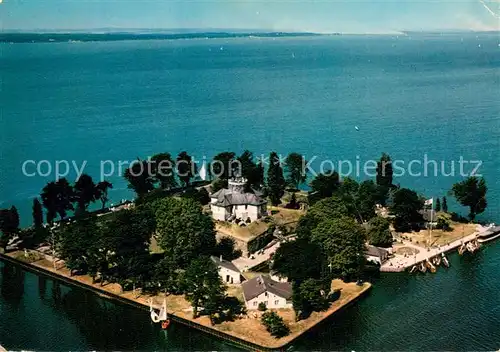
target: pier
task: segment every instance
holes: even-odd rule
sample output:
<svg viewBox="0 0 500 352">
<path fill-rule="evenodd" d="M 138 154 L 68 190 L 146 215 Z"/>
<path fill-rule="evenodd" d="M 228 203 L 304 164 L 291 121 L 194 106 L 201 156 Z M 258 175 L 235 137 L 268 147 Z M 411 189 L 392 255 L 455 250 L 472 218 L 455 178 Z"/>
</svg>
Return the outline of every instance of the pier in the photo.
<svg viewBox="0 0 500 352">
<path fill-rule="evenodd" d="M 478 225 L 478 230 L 472 234 L 453 241 L 448 244 L 436 247 L 426 248 L 419 246 L 408 241 L 404 242 L 404 246 L 407 247 L 418 250 L 418 254 L 403 256 L 405 255 L 396 254 L 381 265 L 380 270 L 382 272 L 402 272 L 416 265 L 427 261 L 431 261 L 432 258 L 438 255 L 444 254 L 457 249 L 463 244 L 478 239 L 476 238 L 488 229 Z"/>
</svg>

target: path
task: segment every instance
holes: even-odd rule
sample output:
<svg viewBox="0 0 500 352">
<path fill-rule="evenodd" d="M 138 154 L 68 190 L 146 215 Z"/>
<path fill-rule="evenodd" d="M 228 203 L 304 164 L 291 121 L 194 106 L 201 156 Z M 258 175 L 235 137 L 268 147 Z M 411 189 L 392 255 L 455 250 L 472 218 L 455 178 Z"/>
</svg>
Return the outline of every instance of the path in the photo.
<svg viewBox="0 0 500 352">
<path fill-rule="evenodd" d="M 246 257 L 242 256 L 232 261 L 233 264 L 242 272 L 248 271 L 250 269 L 260 264 L 261 264 L 270 259 L 271 254 L 274 254 L 279 247 L 281 242 L 277 241 L 277 242 L 263 250 L 262 253 L 259 251 L 251 255 L 251 257 Z"/>
</svg>

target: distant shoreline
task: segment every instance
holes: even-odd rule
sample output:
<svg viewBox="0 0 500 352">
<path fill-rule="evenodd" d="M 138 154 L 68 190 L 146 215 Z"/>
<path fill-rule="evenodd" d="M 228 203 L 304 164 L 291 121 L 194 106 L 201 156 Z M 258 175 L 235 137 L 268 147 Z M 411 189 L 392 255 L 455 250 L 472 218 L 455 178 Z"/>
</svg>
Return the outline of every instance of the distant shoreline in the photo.
<svg viewBox="0 0 500 352">
<path fill-rule="evenodd" d="M 84 30 L 47 30 L 33 31 L 6 30 L 0 33 L 0 43 L 50 43 L 73 42 L 107 42 L 137 40 L 164 40 L 209 39 L 254 38 L 279 38 L 312 37 L 353 36 L 443 36 L 466 35 L 476 35 L 480 34 L 489 35 L 500 33 L 500 31 L 429 31 L 425 32 L 413 31 L 396 31 L 392 33 L 345 33 L 337 32 L 327 33 L 305 32 L 267 31 L 255 31 L 203 30 L 198 31 L 136 30 L 110 30 L 106 29 L 100 30 Z"/>
<path fill-rule="evenodd" d="M 225 32 L 199 32 L 177 33 L 132 32 L 125 32 L 101 32 L 103 33 L 82 32 L 6 32 L 0 33 L 0 43 L 49 43 L 72 42 L 97 42 L 135 40 L 168 40 L 191 39 L 208 39 L 253 38 L 273 38 L 298 37 L 321 36 L 321 34 L 306 32 L 243 32 L 239 33 Z"/>
</svg>

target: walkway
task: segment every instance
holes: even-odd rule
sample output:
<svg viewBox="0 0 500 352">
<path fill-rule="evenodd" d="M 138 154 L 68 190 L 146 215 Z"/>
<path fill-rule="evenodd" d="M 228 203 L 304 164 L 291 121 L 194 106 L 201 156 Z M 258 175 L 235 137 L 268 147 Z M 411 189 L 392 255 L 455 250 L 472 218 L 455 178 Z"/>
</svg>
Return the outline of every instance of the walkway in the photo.
<svg viewBox="0 0 500 352">
<path fill-rule="evenodd" d="M 478 224 L 477 231 L 472 234 L 452 242 L 447 245 L 435 247 L 428 249 L 416 245 L 407 241 L 404 242 L 404 246 L 414 248 L 419 250 L 419 253 L 415 255 L 410 255 L 406 257 L 403 255 L 396 254 L 382 265 L 380 268 L 380 272 L 402 272 L 416 264 L 431 258 L 439 254 L 448 252 L 457 248 L 463 243 L 473 240 L 481 233 L 488 229 L 479 225 Z"/>
<path fill-rule="evenodd" d="M 253 254 L 249 257 L 245 257 L 243 256 L 236 259 L 231 262 L 242 272 L 245 272 L 258 265 L 261 264 L 270 259 L 270 256 L 276 252 L 280 245 L 279 240 L 270 246 L 265 248 L 262 252 L 260 251 Z"/>
</svg>

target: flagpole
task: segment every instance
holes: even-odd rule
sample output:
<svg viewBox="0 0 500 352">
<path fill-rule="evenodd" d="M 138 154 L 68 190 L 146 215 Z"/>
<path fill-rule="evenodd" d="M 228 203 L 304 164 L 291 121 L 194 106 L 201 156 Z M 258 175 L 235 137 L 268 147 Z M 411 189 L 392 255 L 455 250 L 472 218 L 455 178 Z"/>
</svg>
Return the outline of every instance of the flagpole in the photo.
<svg viewBox="0 0 500 352">
<path fill-rule="evenodd" d="M 429 247 L 431 246 L 432 228 L 433 218 L 434 202 L 432 197 L 431 199 L 431 213 L 430 217 L 429 232 Z"/>
</svg>

